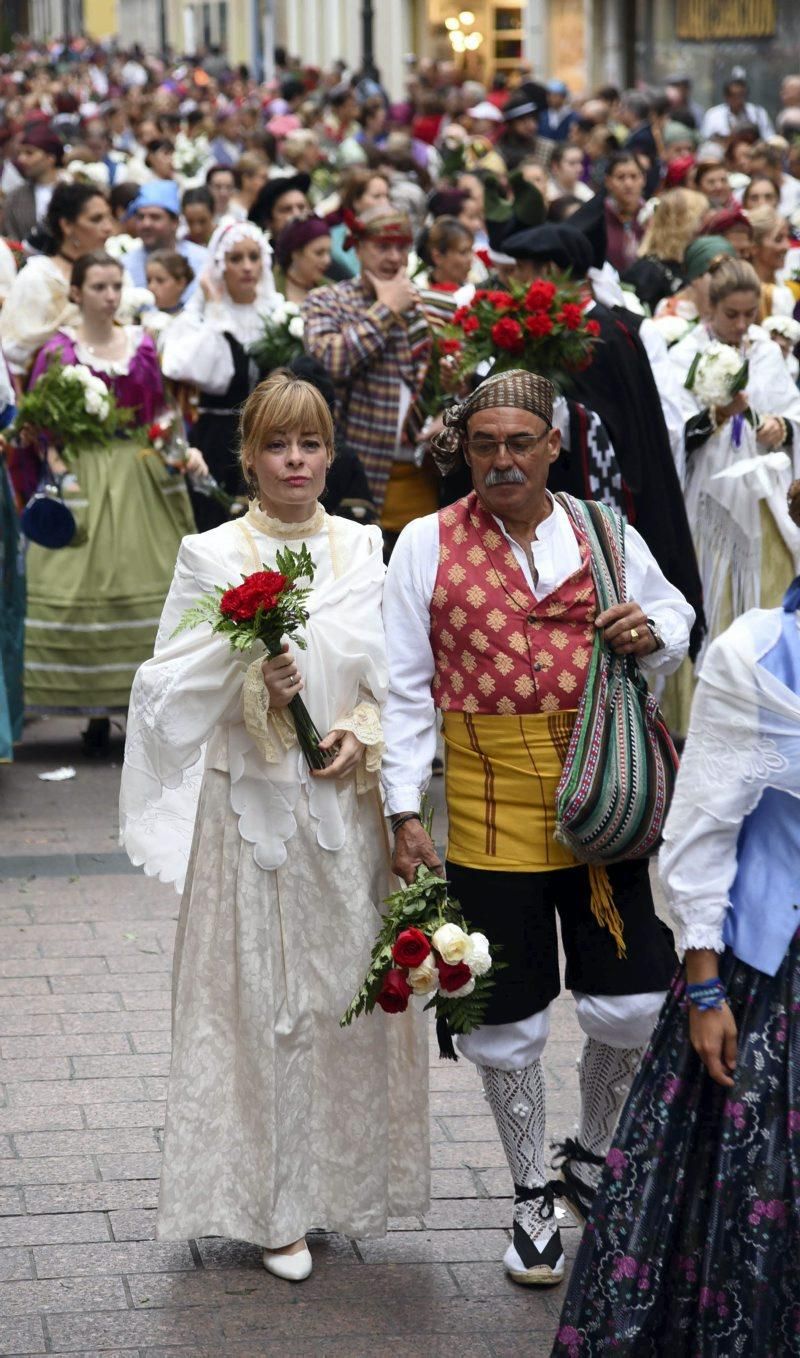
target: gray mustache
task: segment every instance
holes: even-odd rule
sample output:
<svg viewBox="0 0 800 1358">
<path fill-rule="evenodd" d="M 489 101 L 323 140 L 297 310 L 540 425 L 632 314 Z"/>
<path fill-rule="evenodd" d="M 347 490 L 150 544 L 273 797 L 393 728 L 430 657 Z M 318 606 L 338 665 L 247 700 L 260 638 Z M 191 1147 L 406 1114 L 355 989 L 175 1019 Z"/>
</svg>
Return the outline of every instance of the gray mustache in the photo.
<svg viewBox="0 0 800 1358">
<path fill-rule="evenodd" d="M 498 485 L 507 484 L 525 484 L 527 479 L 520 469 L 516 466 L 508 468 L 491 468 L 487 473 L 485 479 L 485 486 L 488 488 Z"/>
</svg>

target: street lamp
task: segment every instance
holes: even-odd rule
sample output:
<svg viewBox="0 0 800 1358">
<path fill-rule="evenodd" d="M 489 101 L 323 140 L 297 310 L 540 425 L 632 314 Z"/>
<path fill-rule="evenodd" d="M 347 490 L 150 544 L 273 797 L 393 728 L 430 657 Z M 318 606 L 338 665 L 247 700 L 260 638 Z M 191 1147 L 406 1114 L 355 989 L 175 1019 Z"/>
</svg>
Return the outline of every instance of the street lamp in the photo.
<svg viewBox="0 0 800 1358">
<path fill-rule="evenodd" d="M 372 0 L 364 0 L 362 10 L 362 74 L 369 79 L 377 80 L 377 72 L 374 59 L 374 9 Z"/>
</svg>

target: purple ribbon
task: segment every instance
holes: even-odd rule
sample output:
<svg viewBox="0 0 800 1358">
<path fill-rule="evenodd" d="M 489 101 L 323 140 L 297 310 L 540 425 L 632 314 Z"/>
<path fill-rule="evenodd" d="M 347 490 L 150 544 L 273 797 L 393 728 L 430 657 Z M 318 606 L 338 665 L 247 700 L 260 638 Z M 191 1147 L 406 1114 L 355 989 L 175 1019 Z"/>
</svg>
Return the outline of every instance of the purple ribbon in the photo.
<svg viewBox="0 0 800 1358">
<path fill-rule="evenodd" d="M 741 445 L 743 425 L 745 416 L 741 413 L 737 413 L 733 418 L 732 423 L 732 440 L 734 448 L 739 449 Z"/>
</svg>

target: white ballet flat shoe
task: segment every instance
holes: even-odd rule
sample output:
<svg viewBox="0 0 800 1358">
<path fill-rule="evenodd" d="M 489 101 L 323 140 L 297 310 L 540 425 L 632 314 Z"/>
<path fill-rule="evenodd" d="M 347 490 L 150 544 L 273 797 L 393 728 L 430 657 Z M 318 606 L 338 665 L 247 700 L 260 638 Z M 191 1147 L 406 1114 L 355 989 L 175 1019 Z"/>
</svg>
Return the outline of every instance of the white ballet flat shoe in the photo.
<svg viewBox="0 0 800 1358">
<path fill-rule="evenodd" d="M 306 1247 L 299 1251 L 289 1254 L 276 1254 L 264 1249 L 262 1256 L 263 1267 L 275 1276 L 288 1281 L 299 1282 L 309 1277 L 312 1271 L 312 1256 Z"/>
</svg>

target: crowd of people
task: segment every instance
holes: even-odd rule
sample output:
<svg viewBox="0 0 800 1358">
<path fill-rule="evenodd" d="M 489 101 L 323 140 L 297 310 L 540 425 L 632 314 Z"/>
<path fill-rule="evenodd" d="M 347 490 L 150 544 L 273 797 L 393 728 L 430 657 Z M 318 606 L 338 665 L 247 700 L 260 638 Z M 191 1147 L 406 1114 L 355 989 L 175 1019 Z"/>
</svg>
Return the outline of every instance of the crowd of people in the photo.
<svg viewBox="0 0 800 1358">
<path fill-rule="evenodd" d="M 777 1277 L 754 1298 L 753 1241 L 736 1225 L 751 1161 L 738 1150 L 728 1198 L 713 1195 L 708 1117 L 728 1117 L 710 1087 L 733 1084 L 736 1023 L 756 992 L 759 1007 L 740 1066 L 761 1127 L 767 1079 L 747 1064 L 765 1050 L 780 1083 L 783 1057 L 768 1026 L 796 1008 L 796 946 L 781 935 L 757 992 L 747 989 L 764 958 L 739 920 L 757 909 L 745 883 L 723 938 L 721 907 L 700 917 L 707 863 L 691 797 L 725 833 L 726 866 L 707 885 L 717 908 L 733 882 L 741 824 L 753 892 L 762 846 L 744 757 L 716 780 L 697 751 L 725 685 L 746 706 L 760 778 L 789 827 L 798 760 L 757 760 L 758 704 L 781 715 L 780 740 L 797 742 L 797 598 L 779 608 L 800 563 L 797 481 L 800 468 L 800 75 L 785 76 L 775 117 L 749 100 L 745 76 L 734 71 L 718 106 L 701 110 L 681 73 L 660 90 L 601 88 L 577 100 L 560 80 L 466 80 L 449 64 L 417 61 L 400 101 L 343 63 L 317 72 L 279 51 L 275 78 L 262 86 L 219 56 L 170 64 L 137 51 L 113 54 L 82 41 L 0 57 L 0 497 L 3 528 L 0 663 L 0 761 L 10 761 L 27 713 L 80 716 L 86 754 L 102 758 L 128 715 L 121 832 L 133 860 L 184 889 L 176 962 L 174 1048 L 158 1231 L 165 1236 L 219 1234 L 257 1241 L 271 1273 L 298 1281 L 310 1273 L 309 1230 L 379 1234 L 389 1217 L 420 1211 L 427 1197 L 425 1043 L 414 1010 L 343 1033 L 336 1025 L 369 954 L 371 921 L 393 878 L 445 870 L 420 814 L 441 728 L 446 753 L 447 875 L 472 924 L 501 948 L 504 961 L 484 1022 L 458 1045 L 479 1068 L 514 1179 L 513 1240 L 503 1262 L 515 1282 L 549 1286 L 565 1275 L 555 1198 L 590 1221 L 556 1345 L 559 1355 L 660 1352 L 668 1313 L 671 1349 L 722 1358 L 730 1313 L 765 1355 L 797 1352 L 796 1265 L 771 1242 Z M 599 634 L 608 654 L 636 660 L 680 746 L 701 677 L 664 867 L 688 962 L 677 983 L 672 935 L 656 916 L 645 857 L 588 865 L 553 835 L 554 804 Z M 316 563 L 307 650 L 248 660 L 216 635 L 174 629 L 197 600 L 307 544 Z M 556 914 L 583 1035 L 578 1134 L 561 1145 L 558 1181 L 546 1168 L 543 1052 L 559 980 Z M 17 413 L 57 368 L 98 380 L 116 424 L 107 437 L 77 439 Z M 651 1108 L 673 1079 L 676 1116 L 669 1122 L 693 1211 L 643 1215 L 643 1237 L 630 1241 L 632 1194 L 670 1196 L 670 1154 Z M 790 1132 L 756 1179 L 788 1230 L 800 1230 L 790 1166 L 800 1115 L 777 1101 Z M 308 771 L 286 711 L 303 687 L 330 762 Z M 556 321 L 588 345 L 566 376 L 554 360 L 547 307 L 560 287 L 573 289 Z M 496 307 L 495 347 L 471 370 L 458 361 L 483 305 Z M 321 933 L 325 965 L 309 964 L 306 937 Z M 612 561 L 616 603 L 599 604 Z M 614 1127 L 635 1080 L 614 1150 Z M 390 866 L 383 816 L 395 834 Z"/>
</svg>

